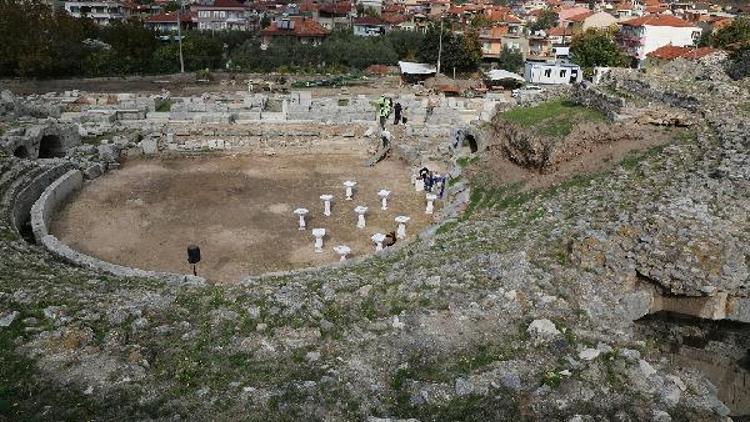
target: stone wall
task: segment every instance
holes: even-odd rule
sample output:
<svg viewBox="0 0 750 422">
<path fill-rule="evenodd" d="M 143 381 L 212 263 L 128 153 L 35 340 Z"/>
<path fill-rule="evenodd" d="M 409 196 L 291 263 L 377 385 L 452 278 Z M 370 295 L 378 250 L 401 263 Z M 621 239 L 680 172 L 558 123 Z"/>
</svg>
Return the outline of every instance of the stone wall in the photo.
<svg viewBox="0 0 750 422">
<path fill-rule="evenodd" d="M 145 116 L 146 120 L 153 122 L 163 122 L 242 123 L 259 122 L 309 121 L 328 123 L 376 122 L 376 105 L 377 97 L 361 95 L 343 95 L 327 97 L 313 97 L 309 91 L 295 91 L 288 95 L 279 95 L 273 96 L 245 93 L 223 94 L 212 96 L 173 98 L 174 103 L 169 111 L 158 112 L 150 110 Z M 493 97 L 471 99 L 446 97 L 442 95 L 424 97 L 407 94 L 393 97 L 393 101 L 401 103 L 407 120 L 414 124 L 449 125 L 464 124 L 477 119 L 490 120 L 501 99 Z M 92 109 L 74 113 L 65 113 L 66 119 L 83 123 L 102 118 L 97 114 L 107 110 Z M 106 115 L 117 121 L 123 121 L 118 115 L 117 110 L 113 109 Z"/>
<path fill-rule="evenodd" d="M 20 127 L 8 130 L 0 139 L 0 150 L 5 151 L 9 155 L 14 155 L 24 158 L 40 158 L 40 150 L 44 147 L 43 142 L 51 141 L 53 145 L 47 151 L 56 156 L 63 156 L 68 149 L 81 144 L 81 139 L 77 127 L 71 124 L 53 122 Z"/>
<path fill-rule="evenodd" d="M 625 107 L 625 102 L 623 98 L 607 93 L 595 86 L 589 84 L 585 85 L 581 84 L 574 87 L 571 93 L 571 100 L 584 106 L 596 109 L 607 115 L 610 120 L 618 120 L 623 108 Z"/>
<path fill-rule="evenodd" d="M 77 170 L 70 170 L 64 174 L 48 186 L 42 193 L 32 207 L 31 212 L 31 219 L 33 232 L 38 243 L 41 243 L 43 237 L 48 235 L 48 227 L 51 216 L 68 197 L 80 189 L 83 183 L 83 176 L 81 172 Z"/>
<path fill-rule="evenodd" d="M 19 233 L 23 225 L 29 221 L 31 209 L 35 202 L 46 188 L 65 173 L 71 170 L 72 165 L 68 163 L 62 163 L 44 171 L 22 187 L 14 196 L 11 208 L 11 221 L 15 230 Z"/>
<path fill-rule="evenodd" d="M 608 84 L 618 91 L 625 92 L 632 96 L 647 100 L 657 101 L 670 106 L 682 108 L 694 112 L 698 111 L 700 103 L 699 99 L 695 97 L 685 93 L 667 89 L 662 89 L 652 86 L 652 83 L 645 80 L 632 78 L 632 73 L 625 69 L 612 69 L 602 81 L 604 84 Z"/>
<path fill-rule="evenodd" d="M 83 183 L 83 174 L 77 170 L 70 170 L 52 183 L 44 190 L 31 209 L 31 219 L 32 229 L 37 242 L 43 246 L 56 256 L 74 265 L 97 271 L 102 271 L 116 276 L 125 277 L 156 278 L 169 282 L 195 284 L 205 284 L 205 279 L 195 276 L 163 272 L 149 271 L 113 264 L 78 252 L 69 247 L 48 232 L 48 225 L 51 217 L 57 210 L 70 196 L 81 188 Z"/>
</svg>

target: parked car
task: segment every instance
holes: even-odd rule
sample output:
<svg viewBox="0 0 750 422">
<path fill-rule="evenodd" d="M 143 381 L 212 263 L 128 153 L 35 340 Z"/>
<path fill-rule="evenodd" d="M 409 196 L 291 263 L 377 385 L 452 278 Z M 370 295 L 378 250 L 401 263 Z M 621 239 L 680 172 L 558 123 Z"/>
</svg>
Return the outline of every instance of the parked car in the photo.
<svg viewBox="0 0 750 422">
<path fill-rule="evenodd" d="M 517 97 L 520 95 L 525 95 L 539 93 L 544 91 L 545 90 L 541 87 L 536 85 L 527 85 L 523 87 L 518 89 L 513 90 L 511 94 L 512 97 Z"/>
</svg>

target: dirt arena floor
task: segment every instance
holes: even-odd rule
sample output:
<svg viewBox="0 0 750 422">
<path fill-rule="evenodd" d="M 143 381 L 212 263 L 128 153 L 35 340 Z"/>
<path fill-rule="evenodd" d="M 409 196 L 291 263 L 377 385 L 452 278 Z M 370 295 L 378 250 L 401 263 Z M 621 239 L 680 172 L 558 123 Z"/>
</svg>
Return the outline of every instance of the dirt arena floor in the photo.
<svg viewBox="0 0 750 422">
<path fill-rule="evenodd" d="M 397 161 L 387 160 L 371 168 L 363 167 L 366 155 L 350 152 L 345 154 L 303 155 L 280 154 L 273 157 L 254 155 L 185 157 L 166 159 L 141 159 L 128 161 L 121 168 L 87 184 L 78 195 L 55 216 L 51 228 L 53 234 L 76 250 L 114 263 L 146 269 L 186 273 L 190 271 L 186 255 L 186 246 L 193 243 L 200 246 L 203 257 L 197 272 L 212 281 L 228 283 L 237 282 L 244 276 L 331 263 L 338 259 L 332 248 L 340 243 L 352 247 L 352 257 L 375 252 L 369 236 L 376 232 L 390 232 L 396 229 L 395 216 L 403 214 L 413 218 L 407 228 L 407 239 L 431 223 L 431 216 L 424 215 L 424 193 L 416 193 L 410 183 L 411 169 Z M 312 230 L 315 226 L 327 229 L 324 253 L 314 253 Z M 353 210 L 356 205 L 368 205 L 367 228 L 359 230 L 355 226 L 357 218 Z M 298 207 L 308 207 L 307 230 L 300 232 L 293 210 Z M 353 201 L 346 201 L 342 182 L 352 177 L 358 182 Z M 382 187 L 392 191 L 388 211 L 382 211 L 377 193 Z M 325 217 L 319 195 L 333 193 L 332 216 Z"/>
</svg>

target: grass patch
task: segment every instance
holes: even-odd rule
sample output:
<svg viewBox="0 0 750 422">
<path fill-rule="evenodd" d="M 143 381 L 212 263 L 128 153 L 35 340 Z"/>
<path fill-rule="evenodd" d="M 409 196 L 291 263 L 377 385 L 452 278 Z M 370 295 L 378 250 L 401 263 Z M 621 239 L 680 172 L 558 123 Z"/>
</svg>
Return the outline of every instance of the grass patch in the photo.
<svg viewBox="0 0 750 422">
<path fill-rule="evenodd" d="M 620 162 L 620 166 L 628 170 L 633 170 L 642 162 L 660 155 L 669 144 L 669 143 L 650 148 L 645 151 L 632 151 Z M 678 130 L 673 136 L 674 142 L 680 144 L 688 144 L 697 142 L 697 133 L 689 130 Z"/>
<path fill-rule="evenodd" d="M 98 403 L 74 388 L 62 387 L 37 371 L 35 361 L 16 352 L 16 338 L 29 336 L 24 331 L 22 319 L 33 316 L 41 321 L 45 320 L 40 309 L 26 308 L 15 303 L 10 308 L 18 310 L 19 314 L 10 326 L 0 330 L 0 420 L 93 420 L 95 415 L 106 414 L 107 405 Z M 50 406 L 40 406 L 41 403 Z"/>
<path fill-rule="evenodd" d="M 510 338 L 507 344 L 502 345 L 490 344 L 476 344 L 453 354 L 447 360 L 445 356 L 423 353 L 416 353 L 410 356 L 407 367 L 398 370 L 397 377 L 425 382 L 452 382 L 456 377 L 469 374 L 494 362 L 510 359 L 514 356 L 514 351 L 510 344 Z"/>
<path fill-rule="evenodd" d="M 473 157 L 468 156 L 464 156 L 457 159 L 456 162 L 457 163 L 459 167 L 463 168 L 467 167 L 472 164 L 476 163 L 479 159 L 478 155 Z"/>
<path fill-rule="evenodd" d="M 435 233 L 438 235 L 446 233 L 450 231 L 458 225 L 458 221 L 449 221 L 447 222 L 446 222 L 436 229 Z"/>
<path fill-rule="evenodd" d="M 543 103 L 535 107 L 515 108 L 501 114 L 502 118 L 510 122 L 532 130 L 540 135 L 563 138 L 568 135 L 577 124 L 585 122 L 606 122 L 606 115 L 597 110 L 578 105 L 567 100 L 556 100 Z"/>
<path fill-rule="evenodd" d="M 494 209 L 492 208 L 504 209 L 516 207 L 521 205 L 535 196 L 535 192 L 531 191 L 520 192 L 521 184 L 515 183 L 499 187 L 476 186 L 471 189 L 469 203 L 462 217 L 464 220 L 469 218 L 477 211 L 483 209 Z"/>
<path fill-rule="evenodd" d="M 448 359 L 444 356 L 427 353 L 413 353 L 405 365 L 396 370 L 389 384 L 392 394 L 390 401 L 393 413 L 400 417 L 417 417 L 421 420 L 435 421 L 440 420 L 460 421 L 487 420 L 504 420 L 503 416 L 514 415 L 517 409 L 511 397 L 503 397 L 503 405 L 493 404 L 490 409 L 485 409 L 488 400 L 501 399 L 495 393 L 488 396 L 472 395 L 455 398 L 446 403 L 423 406 L 413 406 L 410 401 L 410 386 L 413 381 L 431 383 L 437 382 L 452 384 L 457 377 L 469 374 L 498 361 L 511 359 L 515 351 L 507 343 L 503 345 L 487 344 L 479 344 L 451 355 Z M 495 390 L 503 396 L 505 391 Z M 485 412 L 491 411 L 493 417 Z"/>
<path fill-rule="evenodd" d="M 170 99 L 168 99 L 159 104 L 155 111 L 158 112 L 170 112 L 172 107 L 174 103 L 174 101 Z"/>
<path fill-rule="evenodd" d="M 460 174 L 459 176 L 450 178 L 447 183 L 447 187 L 450 188 L 457 184 L 458 183 L 462 180 L 462 176 Z"/>
</svg>

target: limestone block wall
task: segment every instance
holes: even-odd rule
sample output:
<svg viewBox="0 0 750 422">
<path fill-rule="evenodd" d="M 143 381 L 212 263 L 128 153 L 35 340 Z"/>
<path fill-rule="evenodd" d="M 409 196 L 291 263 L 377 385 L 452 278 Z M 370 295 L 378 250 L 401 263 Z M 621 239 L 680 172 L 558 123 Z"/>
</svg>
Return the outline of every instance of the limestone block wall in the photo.
<svg viewBox="0 0 750 422">
<path fill-rule="evenodd" d="M 157 278 L 169 282 L 195 284 L 205 284 L 205 278 L 188 275 L 163 272 L 149 271 L 114 264 L 78 252 L 69 247 L 48 232 L 48 225 L 51 218 L 57 210 L 70 196 L 81 188 L 83 184 L 83 174 L 77 170 L 70 170 L 57 179 L 44 190 L 31 209 L 31 219 L 32 229 L 36 240 L 53 254 L 74 265 L 123 277 Z"/>
<path fill-rule="evenodd" d="M 606 114 L 610 120 L 617 120 L 622 111 L 625 106 L 625 102 L 623 98 L 605 92 L 593 85 L 587 86 L 580 85 L 573 88 L 571 98 L 573 101 L 582 105 L 596 109 Z"/>
<path fill-rule="evenodd" d="M 46 139 L 54 142 L 54 152 L 64 155 L 65 151 L 70 148 L 81 144 L 81 141 L 78 129 L 75 125 L 62 123 L 52 122 L 54 123 L 37 124 L 14 129 L 4 136 L 0 138 L 0 149 L 4 150 L 8 155 L 12 155 L 16 154 L 19 148 L 23 148 L 24 152 L 25 158 L 38 158 L 40 154 L 40 148 L 42 145 L 42 141 Z"/>
<path fill-rule="evenodd" d="M 56 180 L 45 189 L 32 207 L 31 214 L 32 228 L 37 242 L 41 243 L 42 238 L 48 234 L 48 226 L 51 216 L 64 201 L 73 193 L 77 191 L 82 187 L 83 181 L 83 176 L 81 172 L 77 170 L 70 170 Z"/>
<path fill-rule="evenodd" d="M 355 95 L 344 95 L 313 98 L 310 91 L 295 91 L 288 95 L 271 96 L 260 94 L 238 93 L 213 96 L 175 98 L 170 112 L 148 112 L 146 118 L 151 121 L 157 121 L 221 123 L 265 121 L 270 122 L 293 121 L 309 121 L 338 123 L 343 124 L 353 122 L 373 122 L 377 120 L 375 103 L 377 96 Z M 453 125 L 464 124 L 477 119 L 489 119 L 493 115 L 498 101 L 494 98 L 447 98 L 443 95 L 428 97 L 418 97 L 414 94 L 396 95 L 392 101 L 402 103 L 403 115 L 413 124 Z"/>
<path fill-rule="evenodd" d="M 44 171 L 22 187 L 14 196 L 13 203 L 11 207 L 11 219 L 14 229 L 18 232 L 23 224 L 27 222 L 30 217 L 31 208 L 35 202 L 46 188 L 61 176 L 72 169 L 72 165 L 68 163 L 64 163 L 55 166 Z"/>
</svg>

